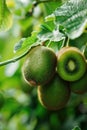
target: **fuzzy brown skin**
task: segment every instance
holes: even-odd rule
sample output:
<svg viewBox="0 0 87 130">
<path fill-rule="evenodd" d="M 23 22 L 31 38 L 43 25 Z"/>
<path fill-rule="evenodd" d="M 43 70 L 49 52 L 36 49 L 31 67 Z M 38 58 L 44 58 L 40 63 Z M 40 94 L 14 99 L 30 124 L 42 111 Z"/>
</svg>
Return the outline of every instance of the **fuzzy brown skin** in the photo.
<svg viewBox="0 0 87 130">
<path fill-rule="evenodd" d="M 70 90 L 68 86 L 68 83 L 60 78 L 57 74 L 56 74 L 52 80 L 47 84 L 43 86 L 39 86 L 38 89 L 38 98 L 40 102 L 43 106 L 49 110 L 58 110 L 64 107 L 65 107 L 65 106 L 67 103 L 69 99 L 70 95 Z"/>
<path fill-rule="evenodd" d="M 84 56 L 80 51 L 78 48 L 74 47 L 65 47 L 63 48 L 58 52 L 57 57 L 57 72 L 61 78 L 62 78 L 67 81 L 74 81 L 78 80 L 83 76 L 86 71 L 87 67 L 86 62 L 86 60 Z"/>
<path fill-rule="evenodd" d="M 54 52 L 53 51 L 53 50 L 43 46 L 37 46 L 32 49 L 31 50 L 29 53 L 28 57 L 25 62 L 22 70 L 24 78 L 28 83 L 34 86 L 45 84 L 50 80 L 51 80 L 55 73 L 56 66 L 57 62 L 57 58 Z"/>
</svg>

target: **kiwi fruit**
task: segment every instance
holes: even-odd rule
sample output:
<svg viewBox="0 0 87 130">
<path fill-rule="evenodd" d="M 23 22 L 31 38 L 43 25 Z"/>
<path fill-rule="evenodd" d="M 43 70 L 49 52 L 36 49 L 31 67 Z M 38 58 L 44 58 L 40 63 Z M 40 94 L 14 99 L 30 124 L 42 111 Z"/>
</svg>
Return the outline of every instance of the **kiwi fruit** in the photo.
<svg viewBox="0 0 87 130">
<path fill-rule="evenodd" d="M 35 46 L 37 47 L 33 47 L 30 51 L 26 60 L 24 63 L 22 71 L 23 73 L 24 78 L 27 82 L 33 86 L 42 85 L 46 83 L 52 78 L 55 73 L 56 63 L 57 65 L 57 59 L 56 55 L 53 51 L 53 50 L 44 46 Z"/>
<path fill-rule="evenodd" d="M 87 64 L 86 66 L 86 60 L 84 56 L 78 48 L 74 47 L 64 47 L 58 52 L 57 57 L 57 72 L 61 78 L 67 81 L 74 81 L 78 80 L 83 76 L 86 71 L 87 67 L 86 68 Z"/>
<path fill-rule="evenodd" d="M 21 88 L 22 91 L 27 94 L 30 94 L 35 86 L 30 86 L 32 85 L 25 83 L 27 82 L 22 81 Z"/>
<path fill-rule="evenodd" d="M 58 110 L 64 107 L 67 103 L 69 99 L 70 95 L 70 90 L 68 86 L 68 83 L 59 77 L 57 73 L 50 82 L 42 86 L 38 86 L 37 93 L 38 91 L 38 98 L 40 102 L 42 105 L 43 106 L 49 110 Z"/>
<path fill-rule="evenodd" d="M 77 94 L 83 94 L 87 92 L 87 71 L 83 76 L 83 78 L 82 76 L 79 80 L 72 82 L 70 82 L 70 87 L 71 91 Z"/>
</svg>

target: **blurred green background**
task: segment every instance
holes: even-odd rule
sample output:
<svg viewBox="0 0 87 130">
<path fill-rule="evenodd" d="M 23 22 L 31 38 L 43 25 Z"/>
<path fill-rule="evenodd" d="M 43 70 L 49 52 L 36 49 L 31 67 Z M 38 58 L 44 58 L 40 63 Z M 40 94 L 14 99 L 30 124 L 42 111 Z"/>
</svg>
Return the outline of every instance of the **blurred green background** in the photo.
<svg viewBox="0 0 87 130">
<path fill-rule="evenodd" d="M 37 93 L 37 89 L 35 88 L 29 87 L 25 82 L 23 78 L 21 70 L 22 70 L 22 66 L 25 59 L 25 58 L 21 59 L 21 60 L 11 64 L 9 64 L 5 66 L 0 67 L 0 91 L 3 95 L 5 99 L 4 101 L 1 97 L 1 99 L 4 103 L 2 107 L 0 107 L 0 130 L 71 130 L 75 125 L 79 125 L 82 129 L 83 130 L 87 130 L 87 94 L 81 95 L 77 95 L 72 93 L 71 100 L 70 98 L 69 102 L 66 107 L 58 111 L 49 111 L 42 107 L 38 100 Z M 35 0 L 6 0 L 8 7 L 9 8 L 13 15 L 13 24 L 9 31 L 3 32 L 0 33 L 0 62 L 12 58 L 14 55 L 13 51 L 15 43 L 17 43 L 21 38 L 30 36 L 32 31 L 34 30 L 38 30 L 40 25 L 44 20 L 44 17 L 52 12 L 57 6 L 61 5 L 62 1 L 46 3 L 44 4 L 42 3 L 36 6 L 32 13 L 32 4 Z"/>
</svg>

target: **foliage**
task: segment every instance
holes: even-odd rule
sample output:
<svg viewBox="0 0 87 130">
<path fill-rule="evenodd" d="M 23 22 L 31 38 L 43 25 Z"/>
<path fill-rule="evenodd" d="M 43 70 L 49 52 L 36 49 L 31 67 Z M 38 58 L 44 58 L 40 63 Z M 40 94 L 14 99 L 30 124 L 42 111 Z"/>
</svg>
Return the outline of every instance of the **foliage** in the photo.
<svg viewBox="0 0 87 130">
<path fill-rule="evenodd" d="M 80 130 L 79 126 L 83 130 L 87 130 L 87 126 L 86 121 L 87 117 L 86 112 L 87 114 L 87 94 L 82 95 L 78 96 L 72 93 L 71 99 L 65 108 L 56 112 L 47 110 L 40 105 L 38 101 L 36 92 L 36 88 L 29 87 L 25 82 L 22 76 L 21 71 L 22 66 L 24 61 L 24 57 L 28 54 L 30 50 L 33 46 L 37 46 L 38 44 L 47 46 L 51 48 L 57 53 L 62 47 L 67 45 L 74 46 L 78 47 L 84 53 L 87 59 L 87 4 L 87 0 L 48 0 L 25 0 L 27 1 L 19 0 L 1 0 L 0 3 L 0 90 L 4 95 L 5 101 L 3 106 L 0 110 L 0 130 L 50 130 L 54 129 L 56 130 L 60 129 L 63 130 Z M 13 16 L 13 22 L 11 21 Z"/>
<path fill-rule="evenodd" d="M 12 23 L 12 15 L 7 6 L 5 2 L 5 0 L 1 0 L 0 3 L 0 31 L 4 31 L 9 29 L 11 27 Z"/>
</svg>

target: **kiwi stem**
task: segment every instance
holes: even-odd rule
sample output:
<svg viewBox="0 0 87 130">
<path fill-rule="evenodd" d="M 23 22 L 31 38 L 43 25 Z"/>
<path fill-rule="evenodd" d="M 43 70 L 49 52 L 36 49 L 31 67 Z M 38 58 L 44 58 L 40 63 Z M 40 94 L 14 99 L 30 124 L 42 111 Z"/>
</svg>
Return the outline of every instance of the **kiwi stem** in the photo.
<svg viewBox="0 0 87 130">
<path fill-rule="evenodd" d="M 67 37 L 66 47 L 70 46 L 69 45 L 69 43 L 70 39 Z"/>
<path fill-rule="evenodd" d="M 48 48 L 50 46 L 51 42 L 51 40 L 50 40 L 47 46 Z"/>
<path fill-rule="evenodd" d="M 87 42 L 83 48 L 82 53 L 83 54 L 84 54 L 87 47 Z"/>
<path fill-rule="evenodd" d="M 63 46 L 68 47 L 69 45 L 69 40 L 70 40 L 67 36 L 64 41 Z"/>
<path fill-rule="evenodd" d="M 29 53 L 29 50 L 28 50 L 20 56 L 9 60 L 3 61 L 5 62 L 0 62 L 0 66 L 3 66 L 8 64 L 13 63 L 19 60 L 25 56 Z"/>
</svg>

